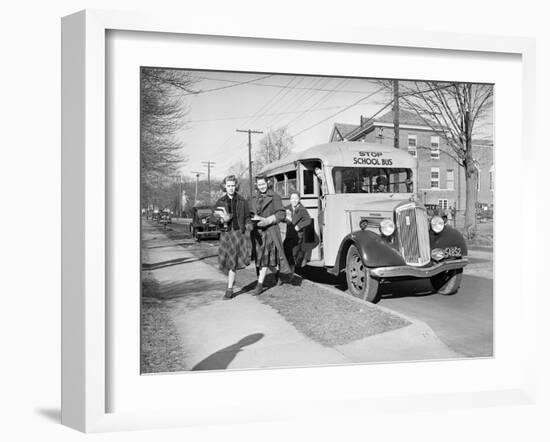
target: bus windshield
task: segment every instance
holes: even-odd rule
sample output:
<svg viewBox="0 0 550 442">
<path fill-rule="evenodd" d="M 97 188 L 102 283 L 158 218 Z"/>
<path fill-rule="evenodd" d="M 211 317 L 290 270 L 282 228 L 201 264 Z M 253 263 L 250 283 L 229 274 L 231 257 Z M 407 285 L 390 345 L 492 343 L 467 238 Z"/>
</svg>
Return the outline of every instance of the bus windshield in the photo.
<svg viewBox="0 0 550 442">
<path fill-rule="evenodd" d="M 334 167 L 332 171 L 332 175 L 334 182 L 335 193 L 339 194 L 362 193 L 413 193 L 412 170 L 403 168 L 378 168 L 366 167 L 362 168 L 354 167 Z"/>
</svg>

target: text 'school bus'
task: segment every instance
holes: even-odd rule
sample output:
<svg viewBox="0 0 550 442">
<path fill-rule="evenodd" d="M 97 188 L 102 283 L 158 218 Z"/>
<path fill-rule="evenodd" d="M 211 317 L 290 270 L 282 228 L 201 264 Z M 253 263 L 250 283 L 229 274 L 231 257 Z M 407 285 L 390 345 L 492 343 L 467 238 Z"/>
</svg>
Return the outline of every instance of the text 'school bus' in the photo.
<svg viewBox="0 0 550 442">
<path fill-rule="evenodd" d="M 371 302 L 377 302 L 380 295 L 379 287 L 381 282 L 407 278 L 430 278 L 434 290 L 442 294 L 455 294 L 460 286 L 463 269 L 467 263 L 467 248 L 463 235 L 445 223 L 441 217 L 435 216 L 429 221 L 426 209 L 416 196 L 417 188 L 417 160 L 408 153 L 391 147 L 365 143 L 343 142 L 319 145 L 267 165 L 261 172 L 271 178 L 275 190 L 287 205 L 291 193 L 297 191 L 304 206 L 312 217 L 312 223 L 305 233 L 306 258 L 308 265 L 325 267 L 333 274 L 338 275 L 345 270 L 349 291 L 354 295 Z"/>
</svg>

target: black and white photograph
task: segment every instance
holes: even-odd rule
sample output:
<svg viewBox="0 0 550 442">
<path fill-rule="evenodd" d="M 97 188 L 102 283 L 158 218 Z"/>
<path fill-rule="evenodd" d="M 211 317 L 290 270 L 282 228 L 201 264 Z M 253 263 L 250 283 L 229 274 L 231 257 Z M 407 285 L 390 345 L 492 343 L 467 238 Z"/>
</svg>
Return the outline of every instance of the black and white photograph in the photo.
<svg viewBox="0 0 550 442">
<path fill-rule="evenodd" d="M 494 85 L 425 79 L 367 78 L 178 69 L 159 66 L 140 67 L 140 177 L 141 266 L 140 369 L 142 374 L 305 367 L 355 364 L 449 360 L 494 357 L 493 312 L 494 138 L 493 111 Z"/>
</svg>

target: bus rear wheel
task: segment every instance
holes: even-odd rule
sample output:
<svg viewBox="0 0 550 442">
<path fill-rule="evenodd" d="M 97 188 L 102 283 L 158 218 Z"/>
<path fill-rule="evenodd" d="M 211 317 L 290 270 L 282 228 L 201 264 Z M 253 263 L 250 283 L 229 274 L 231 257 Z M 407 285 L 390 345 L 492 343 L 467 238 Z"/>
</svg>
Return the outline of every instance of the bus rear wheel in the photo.
<svg viewBox="0 0 550 442">
<path fill-rule="evenodd" d="M 378 302 L 380 298 L 379 281 L 371 276 L 370 269 L 364 265 L 356 245 L 351 245 L 348 251 L 346 259 L 346 278 L 348 289 L 352 295 L 372 303 Z"/>
</svg>

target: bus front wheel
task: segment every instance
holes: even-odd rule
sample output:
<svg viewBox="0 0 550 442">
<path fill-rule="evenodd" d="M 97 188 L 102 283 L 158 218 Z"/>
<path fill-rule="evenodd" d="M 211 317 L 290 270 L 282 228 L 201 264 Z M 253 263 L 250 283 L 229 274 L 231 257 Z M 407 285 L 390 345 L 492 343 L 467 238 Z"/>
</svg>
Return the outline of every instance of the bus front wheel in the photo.
<svg viewBox="0 0 550 442">
<path fill-rule="evenodd" d="M 375 304 L 380 298 L 379 285 L 379 281 L 371 276 L 370 269 L 364 265 L 356 245 L 351 245 L 348 251 L 346 261 L 346 278 L 348 289 L 352 295 Z"/>
</svg>

